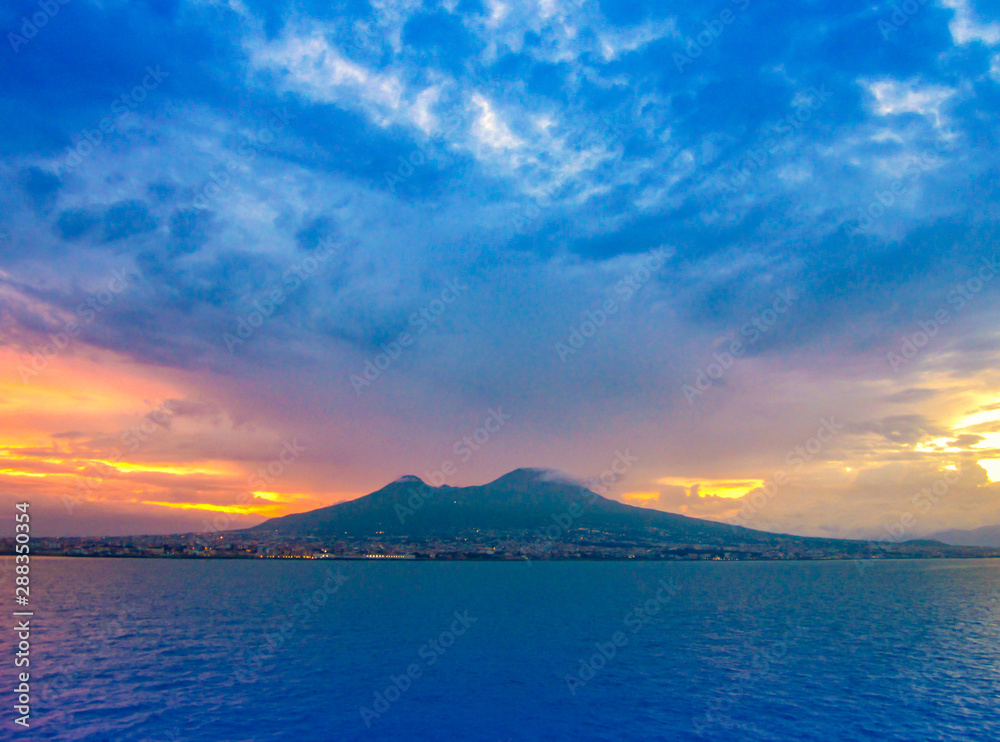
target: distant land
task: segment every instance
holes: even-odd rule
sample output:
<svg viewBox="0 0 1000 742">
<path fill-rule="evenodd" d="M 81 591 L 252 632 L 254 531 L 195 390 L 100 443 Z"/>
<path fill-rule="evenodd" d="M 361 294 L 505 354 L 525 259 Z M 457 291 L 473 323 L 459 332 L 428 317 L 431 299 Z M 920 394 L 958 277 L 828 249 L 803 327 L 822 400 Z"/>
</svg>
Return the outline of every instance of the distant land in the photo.
<svg viewBox="0 0 1000 742">
<path fill-rule="evenodd" d="M 928 536 L 930 538 L 954 545 L 1000 548 L 1000 526 L 986 526 L 979 528 L 966 530 L 954 529 L 941 531 Z"/>
<path fill-rule="evenodd" d="M 534 546 L 560 544 L 562 552 L 567 545 L 591 546 L 595 537 L 602 546 L 640 543 L 652 548 L 661 543 L 675 548 L 706 547 L 728 549 L 730 553 L 821 553 L 826 555 L 877 556 L 893 553 L 971 555 L 967 548 L 952 549 L 938 540 L 924 539 L 900 542 L 880 542 L 806 537 L 773 533 L 624 504 L 601 496 L 549 470 L 526 468 L 515 470 L 486 485 L 466 487 L 430 486 L 414 475 L 404 476 L 368 496 L 307 512 L 269 519 L 247 531 L 279 537 L 359 539 L 378 535 L 385 539 L 451 540 L 487 531 L 523 542 L 529 532 Z"/>
<path fill-rule="evenodd" d="M 401 477 L 371 495 L 306 512 L 273 518 L 249 529 L 156 536 L 34 539 L 33 553 L 40 555 L 229 558 L 452 559 L 507 560 L 591 559 L 694 560 L 952 558 L 1000 557 L 1000 547 L 982 548 L 982 544 L 950 545 L 934 538 L 899 542 L 815 538 L 768 532 L 628 505 L 602 496 L 548 469 L 517 469 L 486 485 L 465 487 L 433 487 L 414 476 Z M 0 540 L 0 553 L 13 553 L 13 539 Z"/>
</svg>

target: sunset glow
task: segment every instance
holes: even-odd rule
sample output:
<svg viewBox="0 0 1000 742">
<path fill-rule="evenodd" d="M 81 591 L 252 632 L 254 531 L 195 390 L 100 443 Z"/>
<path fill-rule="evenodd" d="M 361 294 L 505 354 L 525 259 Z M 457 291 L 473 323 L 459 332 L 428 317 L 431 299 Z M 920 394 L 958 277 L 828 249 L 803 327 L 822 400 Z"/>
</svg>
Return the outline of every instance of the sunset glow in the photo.
<svg viewBox="0 0 1000 742">
<path fill-rule="evenodd" d="M 546 467 L 618 501 L 720 521 L 755 506 L 754 525 L 790 533 L 871 536 L 947 470 L 961 475 L 919 527 L 922 533 L 1000 523 L 1000 348 L 997 238 L 992 196 L 997 154 L 989 126 L 998 37 L 964 3 L 921 6 L 906 31 L 925 23 L 936 35 L 917 44 L 879 29 L 874 6 L 819 25 L 816 37 L 761 51 L 768 59 L 746 70 L 725 60 L 725 39 L 690 58 L 675 46 L 718 24 L 700 18 L 610 19 L 605 6 L 438 10 L 398 9 L 399 24 L 365 35 L 360 19 L 277 15 L 266 22 L 247 4 L 166 4 L 148 59 L 128 34 L 110 33 L 100 62 L 76 66 L 69 24 L 54 24 L 14 55 L 7 128 L 31 121 L 35 134 L 9 133 L 0 234 L 0 497 L 35 499 L 43 532 L 97 534 L 202 527 L 201 510 L 245 516 L 240 525 L 363 496 L 408 473 L 445 486 L 480 485 L 521 466 Z M 876 46 L 845 69 L 838 32 Z M 735 40 L 759 9 L 739 0 L 724 34 Z M 205 60 L 193 58 L 177 29 L 203 23 Z M 128 94 L 117 112 L 86 91 Z M 436 42 L 419 35 L 446 16 L 451 30 Z M 112 11 L 70 4 L 63 17 Z M 32 94 L 55 85 L 41 105 Z M 233 92 L 217 98 L 219 79 Z"/>
</svg>

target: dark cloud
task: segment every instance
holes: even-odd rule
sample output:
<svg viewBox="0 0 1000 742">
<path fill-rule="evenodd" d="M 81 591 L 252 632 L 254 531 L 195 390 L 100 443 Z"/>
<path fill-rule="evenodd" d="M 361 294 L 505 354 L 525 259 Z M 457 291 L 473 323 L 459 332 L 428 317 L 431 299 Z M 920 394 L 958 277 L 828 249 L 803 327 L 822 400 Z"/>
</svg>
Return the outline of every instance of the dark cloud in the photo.
<svg viewBox="0 0 1000 742">
<path fill-rule="evenodd" d="M 169 218 L 169 236 L 168 249 L 171 254 L 181 254 L 195 252 L 211 238 L 210 227 L 213 215 L 211 211 L 186 208 L 181 208 L 173 211 Z"/>
<path fill-rule="evenodd" d="M 922 388 L 914 388 L 887 395 L 884 400 L 893 404 L 909 404 L 922 402 L 932 398 L 937 394 L 937 390 Z"/>
<path fill-rule="evenodd" d="M 912 445 L 930 438 L 938 438 L 947 434 L 947 429 L 919 414 L 887 416 L 877 421 L 863 423 L 852 427 L 855 432 L 869 432 L 876 433 L 886 440 L 897 444 Z"/>
<path fill-rule="evenodd" d="M 84 209 L 69 209 L 60 213 L 55 224 L 57 231 L 62 238 L 69 241 L 80 239 L 96 227 L 100 222 L 100 217 L 91 211 Z"/>
<path fill-rule="evenodd" d="M 55 200 L 62 183 L 58 176 L 35 167 L 29 167 L 21 171 L 18 175 L 18 179 L 25 193 L 35 209 L 42 211 L 51 206 Z"/>
<path fill-rule="evenodd" d="M 949 446 L 964 448 L 970 448 L 986 439 L 982 436 L 973 434 L 963 434 L 948 443 Z"/>
<path fill-rule="evenodd" d="M 151 231 L 157 227 L 157 221 L 150 213 L 146 205 L 138 201 L 128 200 L 115 203 L 108 207 L 103 216 L 103 238 L 107 243 Z"/>
<path fill-rule="evenodd" d="M 171 415 L 178 417 L 191 417 L 198 418 L 218 416 L 222 411 L 216 404 L 194 400 L 174 399 L 169 399 L 164 402 L 164 407 L 169 410 Z"/>
</svg>

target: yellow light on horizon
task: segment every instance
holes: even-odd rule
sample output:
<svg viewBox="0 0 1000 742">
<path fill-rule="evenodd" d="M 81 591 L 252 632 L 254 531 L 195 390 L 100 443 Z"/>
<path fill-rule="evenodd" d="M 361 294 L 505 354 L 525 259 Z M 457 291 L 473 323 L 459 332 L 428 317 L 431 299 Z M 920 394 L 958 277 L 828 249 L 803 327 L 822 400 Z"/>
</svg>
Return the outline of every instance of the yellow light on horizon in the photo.
<svg viewBox="0 0 1000 742">
<path fill-rule="evenodd" d="M 985 423 L 1000 421 L 1000 406 L 997 409 L 985 410 L 969 415 L 956 423 L 956 428 L 966 428 Z"/>
<path fill-rule="evenodd" d="M 74 459 L 56 458 L 52 458 L 40 456 L 32 456 L 20 454 L 15 449 L 5 448 L 0 451 L 0 460 L 23 460 L 49 463 L 64 464 Z"/>
<path fill-rule="evenodd" d="M 988 432 L 984 433 L 979 433 L 983 438 L 983 440 L 973 445 L 972 448 L 1000 448 L 1000 432 Z"/>
<path fill-rule="evenodd" d="M 47 474 L 34 472 L 29 472 L 8 468 L 0 469 L 0 474 L 5 474 L 11 476 L 24 476 L 29 477 L 44 478 Z"/>
<path fill-rule="evenodd" d="M 105 460 L 96 459 L 93 460 L 113 468 L 122 473 L 162 473 L 176 475 L 191 475 L 230 476 L 239 475 L 241 470 L 237 467 L 226 462 L 206 462 L 202 464 L 174 464 L 170 465 L 140 464 L 120 461 L 116 462 Z"/>
<path fill-rule="evenodd" d="M 669 486 L 677 486 L 685 488 L 690 493 L 697 485 L 697 496 L 702 497 L 718 497 L 736 499 L 744 496 L 750 492 L 764 485 L 764 481 L 759 479 L 737 480 L 695 480 L 673 477 L 665 477 L 656 480 L 657 483 Z"/>
<path fill-rule="evenodd" d="M 988 478 L 990 482 L 996 482 L 1000 481 L 1000 459 L 982 459 L 977 461 L 978 464 L 986 470 Z"/>
<path fill-rule="evenodd" d="M 621 495 L 627 499 L 631 499 L 643 501 L 655 500 L 659 498 L 660 493 L 656 492 L 628 492 Z"/>
<path fill-rule="evenodd" d="M 953 453 L 962 451 L 963 449 L 947 445 L 948 443 L 956 437 L 960 433 L 956 433 L 955 435 L 939 438 L 926 442 L 917 444 L 915 450 L 919 452 L 928 452 L 932 453 L 947 452 Z"/>
<path fill-rule="evenodd" d="M 186 510 L 199 510 L 247 515 L 261 515 L 266 514 L 257 510 L 254 506 L 240 505 L 219 505 L 208 503 L 184 503 L 142 500 L 137 502 L 144 505 L 149 505 Z"/>
</svg>

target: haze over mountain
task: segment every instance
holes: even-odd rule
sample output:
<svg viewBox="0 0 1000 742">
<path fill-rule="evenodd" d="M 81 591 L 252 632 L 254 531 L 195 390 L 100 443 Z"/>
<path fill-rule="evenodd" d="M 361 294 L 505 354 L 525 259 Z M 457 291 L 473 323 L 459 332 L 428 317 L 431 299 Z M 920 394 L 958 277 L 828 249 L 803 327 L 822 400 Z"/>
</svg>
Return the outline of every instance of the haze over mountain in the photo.
<svg viewBox="0 0 1000 742">
<path fill-rule="evenodd" d="M 953 529 L 941 531 L 932 534 L 928 537 L 951 545 L 960 546 L 995 547 L 1000 547 L 1000 526 L 995 525 L 966 530 L 960 529 Z"/>
</svg>

